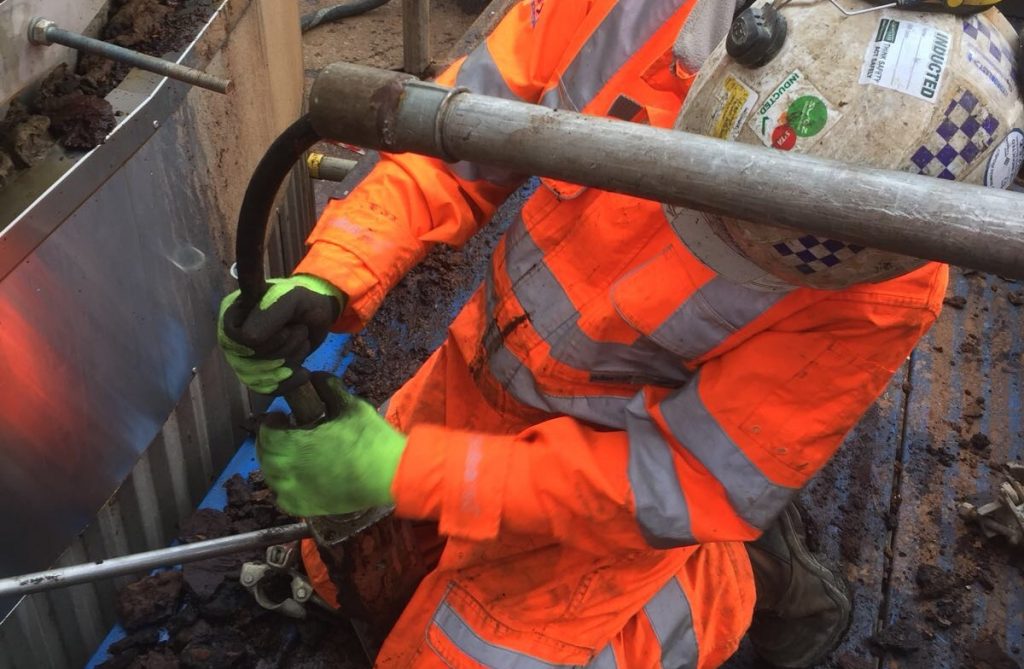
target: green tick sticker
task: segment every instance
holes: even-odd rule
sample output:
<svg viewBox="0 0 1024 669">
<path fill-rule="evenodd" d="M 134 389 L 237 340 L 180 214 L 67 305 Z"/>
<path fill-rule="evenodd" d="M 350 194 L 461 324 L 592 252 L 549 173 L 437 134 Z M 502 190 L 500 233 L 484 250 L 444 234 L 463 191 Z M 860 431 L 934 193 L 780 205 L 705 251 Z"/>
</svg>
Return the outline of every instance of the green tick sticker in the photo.
<svg viewBox="0 0 1024 669">
<path fill-rule="evenodd" d="M 787 123 L 799 137 L 810 137 L 816 135 L 824 129 L 828 119 L 828 109 L 824 101 L 814 95 L 805 95 L 794 100 L 787 110 Z"/>
</svg>

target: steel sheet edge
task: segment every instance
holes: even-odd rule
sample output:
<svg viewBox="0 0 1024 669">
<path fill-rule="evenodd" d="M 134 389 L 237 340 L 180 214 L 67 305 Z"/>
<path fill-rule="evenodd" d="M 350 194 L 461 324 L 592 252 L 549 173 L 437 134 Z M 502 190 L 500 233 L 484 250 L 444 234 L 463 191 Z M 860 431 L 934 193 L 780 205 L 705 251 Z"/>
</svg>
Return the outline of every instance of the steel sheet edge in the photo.
<svg viewBox="0 0 1024 669">
<path fill-rule="evenodd" d="M 6 502 L 0 509 L 0 577 L 48 567 L 117 489 L 162 426 L 190 383 L 194 370 L 213 350 L 215 306 L 228 284 L 234 223 L 246 176 L 270 142 L 302 109 L 301 40 L 296 6 L 274 0 L 233 0 L 223 3 L 181 60 L 237 82 L 231 96 L 221 96 L 148 75 L 131 77 L 113 94 L 140 100 L 103 145 L 82 158 L 4 232 L 3 247 L 17 238 L 27 255 L 5 267 L 0 286 L 0 484 Z"/>
</svg>

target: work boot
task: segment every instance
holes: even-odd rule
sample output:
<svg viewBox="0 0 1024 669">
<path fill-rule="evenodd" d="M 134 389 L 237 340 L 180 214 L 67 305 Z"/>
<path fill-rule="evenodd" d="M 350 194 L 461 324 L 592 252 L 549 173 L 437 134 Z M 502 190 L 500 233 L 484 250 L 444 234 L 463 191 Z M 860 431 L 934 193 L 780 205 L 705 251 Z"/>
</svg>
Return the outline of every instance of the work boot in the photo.
<svg viewBox="0 0 1024 669">
<path fill-rule="evenodd" d="M 761 658 L 780 668 L 799 669 L 815 666 L 837 647 L 845 634 L 850 621 L 851 605 L 843 579 L 824 566 L 807 548 L 805 530 L 797 507 L 791 503 L 760 539 L 746 545 L 752 565 L 757 593 L 753 622 L 748 634 L 755 650 Z"/>
</svg>

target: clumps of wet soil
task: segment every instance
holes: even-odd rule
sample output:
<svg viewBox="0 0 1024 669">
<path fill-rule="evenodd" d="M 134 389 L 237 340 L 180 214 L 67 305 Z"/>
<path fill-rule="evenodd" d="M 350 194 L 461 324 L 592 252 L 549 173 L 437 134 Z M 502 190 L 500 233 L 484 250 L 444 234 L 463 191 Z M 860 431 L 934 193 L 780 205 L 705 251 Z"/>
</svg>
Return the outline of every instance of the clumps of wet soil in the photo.
<svg viewBox="0 0 1024 669">
<path fill-rule="evenodd" d="M 50 120 L 49 130 L 64 148 L 72 150 L 87 150 L 99 145 L 116 125 L 113 108 L 104 98 L 82 91 L 82 76 L 68 70 L 67 64 L 62 64 L 43 81 L 34 104 L 36 111 Z"/>
<path fill-rule="evenodd" d="M 33 114 L 22 103 L 15 101 L 9 108 L 8 112 L 0 124 L 0 190 L 16 176 L 17 170 L 29 168 L 42 160 L 55 143 L 50 133 L 51 119 L 45 115 Z"/>
<path fill-rule="evenodd" d="M 876 655 L 890 654 L 898 656 L 904 656 L 916 652 L 923 645 L 923 638 L 921 632 L 913 622 L 905 620 L 900 620 L 880 630 L 869 639 L 869 646 Z"/>
<path fill-rule="evenodd" d="M 1005 652 L 996 640 L 990 637 L 974 641 L 971 645 L 968 655 L 972 660 L 975 669 L 1021 669 L 1021 664 Z"/>
<path fill-rule="evenodd" d="M 117 124 L 111 104 L 104 99 L 127 75 L 129 67 L 106 58 L 82 53 L 74 70 L 62 63 L 42 82 L 36 94 L 28 102 L 13 102 L 0 125 L 0 190 L 14 179 L 18 172 L 39 163 L 57 142 L 67 150 L 85 151 L 100 145 Z M 106 41 L 151 55 L 162 56 L 182 49 L 191 41 L 202 24 L 209 18 L 212 0 L 114 0 L 110 5 L 107 22 L 99 36 Z"/>
<path fill-rule="evenodd" d="M 109 659 L 99 666 L 103 669 L 218 669 L 236 667 L 303 669 L 338 667 L 342 669 L 365 669 L 368 665 L 360 645 L 348 625 L 313 607 L 305 620 L 294 620 L 261 608 L 238 581 L 243 562 L 263 559 L 263 549 L 184 565 L 181 570 L 169 570 L 142 579 L 125 587 L 118 596 L 118 614 L 127 636 L 109 647 Z M 277 510 L 259 471 L 246 478 L 236 475 L 225 483 L 229 503 L 225 511 L 201 509 L 180 524 L 179 539 L 186 544 L 296 521 Z"/>
</svg>

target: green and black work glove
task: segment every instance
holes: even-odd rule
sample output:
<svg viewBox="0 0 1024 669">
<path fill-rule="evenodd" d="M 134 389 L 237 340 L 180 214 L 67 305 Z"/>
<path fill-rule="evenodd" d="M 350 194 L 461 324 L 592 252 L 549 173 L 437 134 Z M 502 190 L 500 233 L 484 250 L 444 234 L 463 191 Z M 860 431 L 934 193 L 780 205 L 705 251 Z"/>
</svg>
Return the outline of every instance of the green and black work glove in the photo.
<svg viewBox="0 0 1024 669">
<path fill-rule="evenodd" d="M 288 416 L 282 413 L 270 413 L 261 424 L 257 440 L 257 456 L 266 481 L 276 494 L 278 506 L 286 512 L 300 516 L 337 515 L 393 503 L 391 485 L 406 445 L 406 437 L 394 429 L 370 404 L 347 393 L 340 379 L 329 374 L 319 372 L 312 374 L 311 382 L 326 405 L 326 418 L 313 428 L 292 427 Z"/>
<path fill-rule="evenodd" d="M 246 315 L 238 303 L 239 290 L 229 294 L 221 303 L 218 324 L 218 341 L 229 363 L 241 381 L 256 392 L 269 395 L 284 394 L 306 382 L 310 374 L 301 367 L 305 358 L 320 345 L 348 302 L 346 296 L 326 280 L 310 275 L 299 274 L 288 278 L 268 280 L 269 288 L 256 308 Z"/>
</svg>

